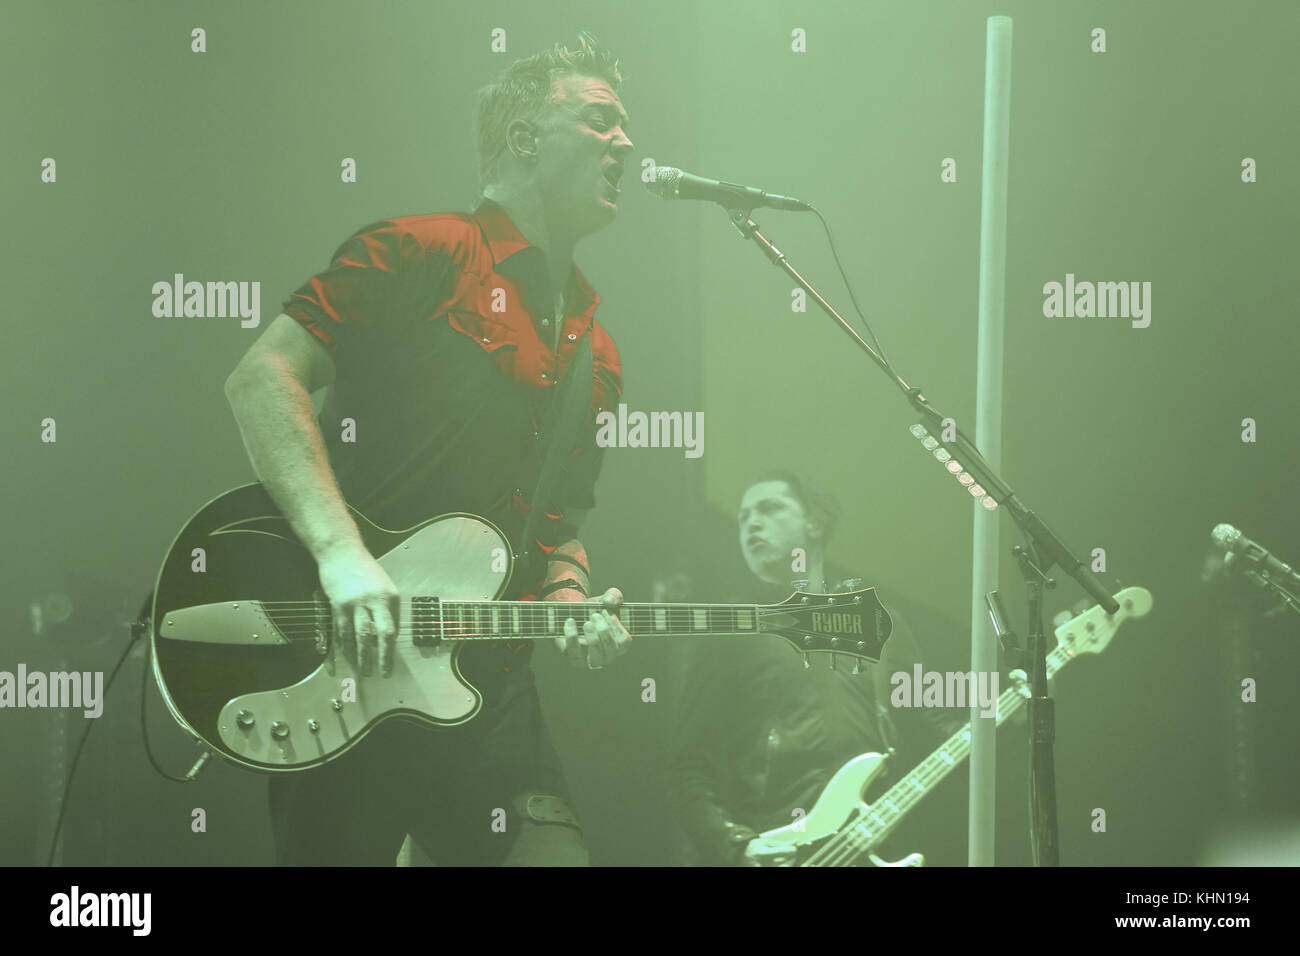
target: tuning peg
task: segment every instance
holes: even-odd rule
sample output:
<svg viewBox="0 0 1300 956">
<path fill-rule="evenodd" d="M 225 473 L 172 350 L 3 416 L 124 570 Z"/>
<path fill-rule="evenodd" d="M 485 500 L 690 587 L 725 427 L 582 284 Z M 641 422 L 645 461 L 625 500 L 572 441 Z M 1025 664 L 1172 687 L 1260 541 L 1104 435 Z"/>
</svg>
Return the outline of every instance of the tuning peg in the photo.
<svg viewBox="0 0 1300 956">
<path fill-rule="evenodd" d="M 861 660 L 855 657 L 854 665 L 853 669 L 851 673 L 855 676 L 861 674 Z"/>
<path fill-rule="evenodd" d="M 833 653 L 830 656 L 830 668 L 833 672 L 837 670 L 837 655 Z"/>
<path fill-rule="evenodd" d="M 810 664 L 808 655 L 806 652 L 801 654 L 802 661 L 804 668 L 809 668 Z"/>
</svg>

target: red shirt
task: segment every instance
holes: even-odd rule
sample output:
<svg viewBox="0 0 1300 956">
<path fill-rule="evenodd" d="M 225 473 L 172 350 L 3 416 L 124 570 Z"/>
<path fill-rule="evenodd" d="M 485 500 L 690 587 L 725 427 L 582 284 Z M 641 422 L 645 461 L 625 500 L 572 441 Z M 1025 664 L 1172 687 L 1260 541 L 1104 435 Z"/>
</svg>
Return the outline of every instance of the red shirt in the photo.
<svg viewBox="0 0 1300 956">
<path fill-rule="evenodd" d="M 545 551 L 577 533 L 572 511 L 591 508 L 603 450 L 595 445 L 595 413 L 617 405 L 623 387 L 615 342 L 593 317 L 600 298 L 575 266 L 570 274 L 558 352 L 551 349 L 555 317 L 543 251 L 529 244 L 500 205 L 485 199 L 472 214 L 448 213 L 388 219 L 363 228 L 339 246 L 328 269 L 309 279 L 283 303 L 282 309 L 320 339 L 332 353 L 337 373 L 320 416 L 321 430 L 345 499 L 378 525 L 398 530 L 447 511 L 463 511 L 487 516 L 509 536 L 516 549 L 549 434 L 552 399 L 573 358 L 580 336 L 590 334 L 594 360 L 591 412 L 579 445 L 567 458 L 559 511 L 540 525 L 538 538 Z M 355 421 L 355 441 L 343 442 L 341 423 L 346 417 Z M 533 568 L 514 590 L 534 584 L 542 569 Z"/>
</svg>

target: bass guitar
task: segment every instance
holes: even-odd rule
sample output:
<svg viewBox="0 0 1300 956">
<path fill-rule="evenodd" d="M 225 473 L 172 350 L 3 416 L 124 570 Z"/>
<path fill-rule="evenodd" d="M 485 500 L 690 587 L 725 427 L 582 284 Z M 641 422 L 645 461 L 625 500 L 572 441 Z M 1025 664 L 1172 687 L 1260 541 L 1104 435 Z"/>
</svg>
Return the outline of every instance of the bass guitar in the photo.
<svg viewBox="0 0 1300 956">
<path fill-rule="evenodd" d="M 873 803 L 867 804 L 866 791 L 885 763 L 886 756 L 876 753 L 863 754 L 849 761 L 835 774 L 805 818 L 761 835 L 770 841 L 793 848 L 800 866 L 853 866 L 864 858 L 877 866 L 921 866 L 925 857 L 917 852 L 891 864 L 883 860 L 873 851 L 898 825 L 908 812 L 970 755 L 971 726 L 969 722 Z M 1142 587 L 1128 587 L 1113 596 L 1120 606 L 1113 616 L 1097 605 L 1055 629 L 1058 646 L 1046 655 L 1047 674 L 1051 678 L 1079 654 L 1102 653 L 1124 621 L 1145 616 L 1154 604 L 1151 593 Z M 1020 710 L 1030 693 L 1024 671 L 1012 671 L 1013 687 L 1000 695 L 996 708 L 997 727 Z"/>
</svg>

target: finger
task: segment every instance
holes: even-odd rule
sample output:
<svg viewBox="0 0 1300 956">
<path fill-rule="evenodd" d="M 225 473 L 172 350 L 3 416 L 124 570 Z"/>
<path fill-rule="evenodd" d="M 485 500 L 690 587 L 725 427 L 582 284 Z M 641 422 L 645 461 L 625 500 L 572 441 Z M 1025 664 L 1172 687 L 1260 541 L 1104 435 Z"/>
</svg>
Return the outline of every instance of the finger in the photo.
<svg viewBox="0 0 1300 956">
<path fill-rule="evenodd" d="M 327 654 L 326 659 L 327 671 L 332 677 L 335 673 L 336 663 L 336 655 L 340 650 L 345 630 L 344 615 L 336 608 L 331 605 L 332 632 L 327 642 Z"/>
<path fill-rule="evenodd" d="M 612 613 L 602 610 L 601 614 L 605 624 L 604 637 L 605 662 L 609 662 L 626 652 L 628 643 L 630 639 L 618 618 Z"/>
<path fill-rule="evenodd" d="M 600 641 L 594 613 L 583 623 L 582 636 L 578 639 L 582 650 L 582 659 L 588 668 L 601 667 L 600 652 Z"/>
<path fill-rule="evenodd" d="M 396 629 L 390 606 L 385 604 L 371 610 L 376 627 L 378 663 L 381 673 L 386 677 L 391 676 L 392 671 Z"/>
<path fill-rule="evenodd" d="M 355 639 L 358 670 L 362 676 L 371 676 L 373 665 L 374 648 L 377 640 L 375 632 L 375 625 L 368 609 L 362 605 L 358 605 L 354 610 L 354 617 Z"/>
<path fill-rule="evenodd" d="M 618 618 L 609 612 L 605 612 L 610 626 L 614 652 L 620 654 L 624 652 L 631 641 L 631 636 Z"/>
<path fill-rule="evenodd" d="M 592 667 L 601 667 L 611 659 L 613 655 L 612 649 L 613 643 L 611 628 L 606 617 L 606 611 L 593 612 L 591 620 L 594 630 L 592 651 L 589 658 Z"/>
<path fill-rule="evenodd" d="M 611 586 L 599 599 L 601 604 L 611 611 L 615 611 L 623 604 L 623 595 L 620 589 Z"/>
<path fill-rule="evenodd" d="M 571 659 L 575 657 L 578 640 L 578 629 L 575 619 L 570 617 L 565 620 L 562 637 L 557 638 L 561 650 Z"/>
<path fill-rule="evenodd" d="M 356 666 L 356 633 L 354 613 L 354 609 L 346 606 L 340 610 L 341 650 L 344 661 L 354 670 Z"/>
</svg>

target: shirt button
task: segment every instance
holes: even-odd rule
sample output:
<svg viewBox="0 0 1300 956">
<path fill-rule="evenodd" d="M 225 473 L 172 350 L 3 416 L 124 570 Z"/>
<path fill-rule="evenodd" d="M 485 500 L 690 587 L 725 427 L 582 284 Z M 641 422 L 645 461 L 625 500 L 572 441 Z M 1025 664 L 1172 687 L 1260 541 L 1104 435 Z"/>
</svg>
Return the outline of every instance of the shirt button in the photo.
<svg viewBox="0 0 1300 956">
<path fill-rule="evenodd" d="M 488 338 L 483 338 L 482 341 L 485 345 L 490 343 L 490 339 Z"/>
<path fill-rule="evenodd" d="M 576 334 L 572 333 L 568 333 L 567 338 L 568 340 L 572 341 L 576 340 Z"/>
<path fill-rule="evenodd" d="M 548 373 L 542 372 L 540 376 L 543 381 L 545 381 L 549 379 Z"/>
<path fill-rule="evenodd" d="M 544 318 L 540 321 L 543 326 L 549 326 L 551 320 Z"/>
</svg>

